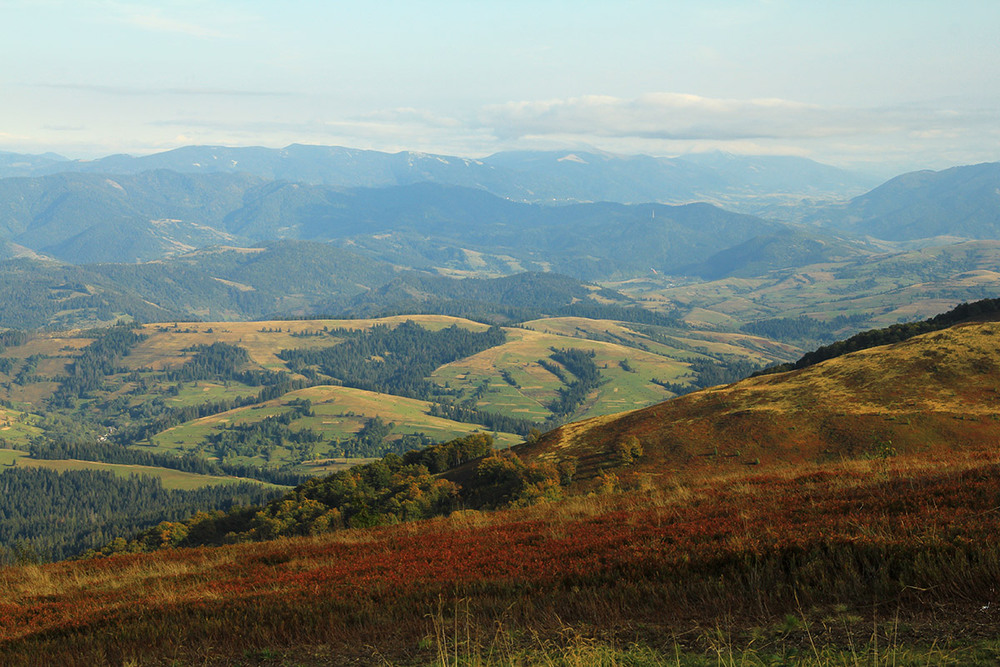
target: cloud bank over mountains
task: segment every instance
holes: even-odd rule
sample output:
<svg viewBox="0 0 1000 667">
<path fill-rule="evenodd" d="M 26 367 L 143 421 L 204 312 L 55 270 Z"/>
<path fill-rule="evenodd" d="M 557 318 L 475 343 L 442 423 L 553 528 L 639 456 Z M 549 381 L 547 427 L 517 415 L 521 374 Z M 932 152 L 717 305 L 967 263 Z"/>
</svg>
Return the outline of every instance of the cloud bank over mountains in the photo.
<svg viewBox="0 0 1000 667">
<path fill-rule="evenodd" d="M 212 112 L 225 104 L 207 104 L 204 114 L 143 120 L 134 131 L 160 135 L 155 142 L 125 152 L 145 153 L 182 144 L 257 145 L 279 146 L 294 143 L 332 144 L 380 150 L 416 150 L 478 157 L 504 150 L 559 148 L 599 149 L 611 152 L 675 155 L 706 150 L 721 150 L 735 153 L 801 155 L 829 163 L 857 167 L 886 164 L 889 172 L 915 161 L 917 167 L 939 168 L 953 164 L 996 161 L 1000 130 L 996 123 L 1000 108 L 953 108 L 944 103 L 876 108 L 834 107 L 776 98 L 745 99 L 715 98 L 683 93 L 659 92 L 628 98 L 597 94 L 541 100 L 526 100 L 487 105 L 465 115 L 411 107 L 385 109 L 341 117 L 292 115 L 279 119 L 262 119 L 249 115 Z M 276 91 L 172 89 L 131 91 L 111 86 L 52 85 L 48 91 L 68 95 L 163 98 L 207 98 L 241 100 L 244 106 L 280 108 L 287 104 L 305 106 L 305 96 Z M 54 122 L 45 126 L 63 128 L 62 136 L 112 130 L 82 123 L 61 125 Z M 0 133 L 0 150 L 20 148 L 26 137 Z M 36 147 L 59 150 L 59 144 Z"/>
<path fill-rule="evenodd" d="M 904 14 L 891 0 L 862 3 L 797 3 L 786 0 L 734 0 L 724 3 L 633 0 L 626 3 L 510 0 L 503 3 L 391 2 L 377 11 L 368 4 L 301 0 L 292 9 L 271 2 L 217 3 L 82 0 L 6 1 L 0 58 L 19 65 L 0 72 L 0 150 L 27 153 L 58 152 L 77 159 L 117 153 L 147 154 L 191 144 L 278 147 L 296 143 L 480 157 L 505 150 L 568 149 L 665 156 L 712 150 L 749 154 L 792 154 L 850 168 L 876 167 L 888 173 L 1000 159 L 1000 43 L 995 38 L 1000 2 L 911 3 Z"/>
</svg>

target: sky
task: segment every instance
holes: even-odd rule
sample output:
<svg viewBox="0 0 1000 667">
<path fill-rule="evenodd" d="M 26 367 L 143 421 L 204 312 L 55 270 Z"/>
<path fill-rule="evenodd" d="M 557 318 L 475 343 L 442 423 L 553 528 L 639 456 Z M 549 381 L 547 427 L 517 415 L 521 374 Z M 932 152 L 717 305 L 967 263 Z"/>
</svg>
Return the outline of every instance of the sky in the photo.
<svg viewBox="0 0 1000 667">
<path fill-rule="evenodd" d="M 117 153 L 145 154 L 193 144 L 282 147 L 292 143 L 334 145 L 394 152 L 403 150 L 476 157 L 506 150 L 588 150 L 667 156 L 712 150 L 744 154 L 800 155 L 833 165 L 884 173 L 1000 160 L 1000 3 L 996 0 L 901 1 L 723 0 L 571 0 L 367 0 L 211 1 L 0 0 L 0 150 L 27 153 L 55 152 L 77 159 Z"/>
</svg>

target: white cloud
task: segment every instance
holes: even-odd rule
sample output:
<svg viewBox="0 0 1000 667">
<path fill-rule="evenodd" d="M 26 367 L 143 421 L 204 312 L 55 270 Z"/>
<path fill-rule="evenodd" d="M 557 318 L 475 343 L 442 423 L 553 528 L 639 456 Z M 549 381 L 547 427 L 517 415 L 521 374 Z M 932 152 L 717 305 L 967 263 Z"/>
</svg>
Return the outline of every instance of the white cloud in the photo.
<svg viewBox="0 0 1000 667">
<path fill-rule="evenodd" d="M 594 95 L 544 101 L 513 102 L 486 107 L 480 115 L 480 122 L 501 139 L 514 139 L 528 136 L 571 135 L 610 138 L 637 138 L 676 141 L 809 140 L 825 138 L 927 132 L 958 132 L 989 123 L 988 116 L 980 113 L 917 107 L 870 109 L 828 107 L 775 98 L 747 99 L 712 98 L 676 93 L 652 93 L 631 99 Z"/>
<path fill-rule="evenodd" d="M 159 10 L 152 10 L 142 13 L 128 13 L 122 16 L 120 20 L 125 23 L 141 28 L 154 31 L 177 34 L 206 39 L 226 37 L 224 33 L 216 29 L 205 26 L 174 19 L 164 16 Z"/>
</svg>

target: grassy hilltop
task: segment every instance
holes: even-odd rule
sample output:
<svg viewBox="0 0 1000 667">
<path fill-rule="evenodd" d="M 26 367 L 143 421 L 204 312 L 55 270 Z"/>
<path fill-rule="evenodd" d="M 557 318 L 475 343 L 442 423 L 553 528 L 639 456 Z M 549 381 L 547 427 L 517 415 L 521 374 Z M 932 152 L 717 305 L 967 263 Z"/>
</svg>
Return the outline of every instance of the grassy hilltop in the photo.
<svg viewBox="0 0 1000 667">
<path fill-rule="evenodd" d="M 599 467 L 612 453 L 616 444 L 630 435 L 639 438 L 646 453 L 643 467 L 658 475 L 685 469 L 732 470 L 761 465 L 785 465 L 947 451 L 992 446 L 1000 439 L 1000 399 L 995 378 L 1000 374 L 999 323 L 971 323 L 913 338 L 893 346 L 867 349 L 788 373 L 761 376 L 695 393 L 633 412 L 598 417 L 560 427 L 530 449 L 532 455 L 544 457 L 576 456 L 592 467 Z"/>
</svg>

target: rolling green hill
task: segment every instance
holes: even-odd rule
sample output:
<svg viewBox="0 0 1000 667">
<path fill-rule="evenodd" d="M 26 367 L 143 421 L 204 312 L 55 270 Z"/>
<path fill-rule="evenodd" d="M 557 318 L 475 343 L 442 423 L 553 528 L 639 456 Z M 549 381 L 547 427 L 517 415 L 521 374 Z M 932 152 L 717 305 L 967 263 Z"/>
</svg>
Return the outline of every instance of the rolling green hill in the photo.
<svg viewBox="0 0 1000 667">
<path fill-rule="evenodd" d="M 5 204 L 0 210 L 0 233 L 9 240 L 53 257 L 77 263 L 104 261 L 133 262 L 177 254 L 202 246 L 230 242 L 234 239 L 218 223 L 227 212 L 240 205 L 244 192 L 259 182 L 247 176 L 214 175 L 193 177 L 166 171 L 156 171 L 130 176 L 109 177 L 92 174 L 58 174 L 36 178 L 18 178 L 0 179 L 0 198 Z"/>
<path fill-rule="evenodd" d="M 224 246 L 198 250 L 165 260 L 135 264 L 101 264 L 77 266 L 27 258 L 0 263 L 0 325 L 18 328 L 93 326 L 123 317 L 145 321 L 258 319 L 273 315 L 367 317 L 401 314 L 442 314 L 508 324 L 548 315 L 573 315 L 675 325 L 669 314 L 652 313 L 621 293 L 554 273 L 525 273 L 493 279 L 458 279 L 434 274 L 401 270 L 330 244 L 302 241 L 276 241 L 245 248 Z"/>
<path fill-rule="evenodd" d="M 399 338 L 398 345 L 422 330 L 444 335 L 455 327 L 471 332 L 494 331 L 483 324 L 441 315 L 411 315 L 369 320 L 303 320 L 244 322 L 184 322 L 144 325 L 104 358 L 93 350 L 110 334 L 103 330 L 34 335 L 0 355 L 0 397 L 35 417 L 8 419 L 14 425 L 26 420 L 34 425 L 30 430 L 12 429 L 7 440 L 25 447 L 32 438 L 103 438 L 128 444 L 151 443 L 150 452 L 192 453 L 240 464 L 300 465 L 303 461 L 351 456 L 340 441 L 349 440 L 376 418 L 396 425 L 382 436 L 388 442 L 423 433 L 426 442 L 456 437 L 478 428 L 501 432 L 500 441 L 509 445 L 519 436 L 503 436 L 505 429 L 524 435 L 530 427 L 645 405 L 700 386 L 709 379 L 748 373 L 758 367 L 795 358 L 799 350 L 750 336 L 583 318 L 559 318 L 531 321 L 519 328 L 495 329 L 501 338 L 462 357 L 446 356 L 426 365 L 416 357 L 388 375 L 393 347 L 379 348 L 374 335 Z M 224 455 L 208 436 L 224 424 L 257 422 L 285 414 L 277 447 Z M 585 355 L 575 362 L 560 357 L 568 349 Z M 260 438 L 261 432 L 226 435 L 246 439 Z M 350 349 L 352 357 L 336 358 L 329 352 Z M 588 384 L 576 384 L 587 371 L 593 374 Z M 296 408 L 301 398 L 309 398 L 310 408 Z M 368 444 L 359 457 L 377 454 Z M 298 433 L 310 432 L 306 441 L 293 440 Z"/>
<path fill-rule="evenodd" d="M 772 234 L 756 237 L 738 245 L 722 250 L 700 263 L 683 267 L 679 272 L 685 275 L 695 275 L 710 281 L 727 277 L 748 278 L 765 275 L 770 272 L 797 268 L 818 264 L 867 260 L 874 252 L 860 243 L 847 241 L 799 229 L 785 229 Z"/>
</svg>

